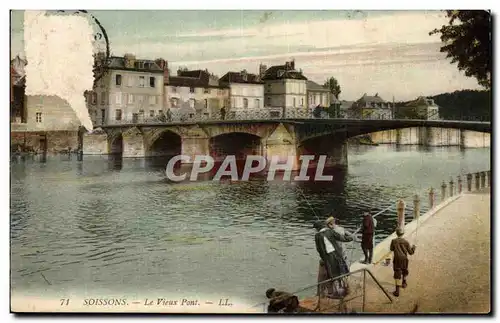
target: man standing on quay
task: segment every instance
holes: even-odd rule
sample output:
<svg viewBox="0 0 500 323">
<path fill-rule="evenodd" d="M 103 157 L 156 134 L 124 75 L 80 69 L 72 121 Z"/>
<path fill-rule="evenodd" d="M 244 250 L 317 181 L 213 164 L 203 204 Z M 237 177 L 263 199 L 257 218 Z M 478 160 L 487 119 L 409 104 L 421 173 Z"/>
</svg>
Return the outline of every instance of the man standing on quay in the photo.
<svg viewBox="0 0 500 323">
<path fill-rule="evenodd" d="M 349 272 L 349 268 L 345 260 L 341 242 L 348 242 L 353 240 L 353 238 L 345 234 L 338 233 L 335 229 L 335 219 L 331 217 L 325 221 L 326 226 L 316 233 L 315 237 L 316 247 L 318 252 L 326 267 L 329 278 L 334 278 Z M 347 294 L 347 283 L 345 278 L 340 281 L 333 282 L 335 288 L 336 296 L 342 296 Z M 319 226 L 315 224 L 315 228 L 318 230 Z"/>
<path fill-rule="evenodd" d="M 362 230 L 361 228 L 362 238 L 361 245 L 365 258 L 363 262 L 366 264 L 372 264 L 373 252 L 374 226 L 375 228 L 374 218 L 367 212 L 366 212 L 363 219 Z"/>
</svg>

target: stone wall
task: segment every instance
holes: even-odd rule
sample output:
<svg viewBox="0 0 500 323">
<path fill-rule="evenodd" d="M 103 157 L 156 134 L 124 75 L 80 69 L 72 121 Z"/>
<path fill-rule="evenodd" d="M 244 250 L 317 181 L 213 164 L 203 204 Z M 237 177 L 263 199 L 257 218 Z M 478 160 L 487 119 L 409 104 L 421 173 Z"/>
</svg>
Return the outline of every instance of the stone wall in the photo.
<svg viewBox="0 0 500 323">
<path fill-rule="evenodd" d="M 78 131 L 58 131 L 36 132 L 11 132 L 11 150 L 16 150 L 17 146 L 20 146 L 27 150 L 43 152 L 46 146 L 47 152 L 59 152 L 70 148 L 73 150 L 77 149 L 79 145 L 79 136 Z"/>
</svg>

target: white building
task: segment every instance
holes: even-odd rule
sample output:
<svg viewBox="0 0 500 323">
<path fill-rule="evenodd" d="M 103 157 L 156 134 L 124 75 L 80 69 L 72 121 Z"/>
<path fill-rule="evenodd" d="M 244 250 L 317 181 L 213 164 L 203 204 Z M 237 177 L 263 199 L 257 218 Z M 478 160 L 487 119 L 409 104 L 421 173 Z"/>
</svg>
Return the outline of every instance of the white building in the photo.
<svg viewBox="0 0 500 323">
<path fill-rule="evenodd" d="M 404 106 L 398 108 L 398 118 L 404 118 L 426 120 L 439 120 L 439 106 L 435 104 L 434 100 L 422 96 L 408 103 Z"/>
<path fill-rule="evenodd" d="M 124 122 L 126 120 L 130 122 L 141 122 L 158 115 L 164 113 L 163 108 L 164 74 L 167 73 L 166 63 L 162 58 L 155 61 L 142 59 L 136 59 L 134 55 L 127 54 L 122 57 L 111 57 L 107 72 L 96 84 L 93 92 L 87 92 L 87 102 L 90 116 L 94 125 L 113 124 Z"/>
<path fill-rule="evenodd" d="M 192 118 L 196 116 L 198 118 L 214 118 L 218 117 L 222 108 L 229 105 L 229 87 L 221 85 L 219 85 L 219 78 L 205 70 L 196 70 L 192 71 L 182 70 L 177 70 L 177 76 L 170 76 L 165 79 L 165 100 L 164 105 L 167 110 L 170 110 L 173 119 L 180 118 Z"/>
<path fill-rule="evenodd" d="M 310 80 L 307 80 L 306 83 L 308 108 L 313 109 L 318 106 L 323 107 L 330 107 L 330 101 L 331 95 L 329 89 L 314 82 Z"/>
<path fill-rule="evenodd" d="M 260 112 L 268 113 L 264 108 L 264 85 L 258 75 L 252 74 L 245 70 L 240 72 L 227 72 L 220 80 L 221 85 L 229 87 L 229 107 L 227 111 L 228 116 L 238 117 L 239 116 L 243 117 L 252 115 L 252 114 L 256 115 Z"/>
<path fill-rule="evenodd" d="M 369 96 L 365 93 L 362 97 L 352 104 L 349 111 L 350 118 L 361 119 L 393 119 L 394 106 L 391 102 L 386 101 L 379 96 L 378 93 L 373 96 Z"/>
<path fill-rule="evenodd" d="M 295 70 L 295 61 L 285 62 L 285 65 L 279 65 L 273 66 L 267 69 L 265 65 L 261 65 L 259 69 L 261 74 L 261 78 L 265 83 L 265 105 L 273 110 L 278 109 L 282 111 L 286 116 L 291 116 L 309 113 L 307 102 L 307 87 L 306 83 L 307 79 L 300 71 Z"/>
</svg>

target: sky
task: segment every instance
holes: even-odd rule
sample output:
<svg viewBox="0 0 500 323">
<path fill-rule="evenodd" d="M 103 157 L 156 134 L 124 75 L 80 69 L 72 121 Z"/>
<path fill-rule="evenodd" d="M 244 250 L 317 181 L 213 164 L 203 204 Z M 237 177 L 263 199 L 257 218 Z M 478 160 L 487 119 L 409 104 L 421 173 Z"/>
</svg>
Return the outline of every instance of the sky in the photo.
<svg viewBox="0 0 500 323">
<path fill-rule="evenodd" d="M 479 89 L 476 79 L 467 77 L 439 51 L 441 43 L 438 35 L 429 36 L 429 31 L 448 22 L 443 13 L 439 11 L 337 11 L 333 10 L 311 11 L 219 11 L 213 10 L 193 11 L 154 10 L 89 11 L 99 20 L 109 36 L 111 53 L 118 56 L 131 52 L 139 58 L 154 59 L 165 58 L 174 74 L 180 65 L 192 69 L 207 69 L 220 77 L 229 71 L 240 71 L 244 69 L 256 74 L 261 63 L 270 66 L 294 59 L 296 68 L 301 69 L 307 78 L 321 84 L 331 75 L 339 81 L 342 91 L 339 99 L 356 100 L 365 93 L 372 95 L 377 94 L 387 100 L 409 100 L 421 95 L 427 96 L 464 89 Z M 11 18 L 11 55 L 23 54 L 23 11 L 13 11 Z"/>
</svg>

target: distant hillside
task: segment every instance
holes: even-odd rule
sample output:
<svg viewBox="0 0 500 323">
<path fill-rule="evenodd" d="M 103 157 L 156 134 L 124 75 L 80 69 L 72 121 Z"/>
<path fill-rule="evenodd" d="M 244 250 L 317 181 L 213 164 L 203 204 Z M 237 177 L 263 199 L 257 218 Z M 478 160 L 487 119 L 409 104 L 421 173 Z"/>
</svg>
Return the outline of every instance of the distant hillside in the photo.
<svg viewBox="0 0 500 323">
<path fill-rule="evenodd" d="M 445 93 L 427 97 L 433 100 L 440 108 L 439 114 L 441 118 L 451 120 L 476 120 L 491 121 L 491 101 L 492 99 L 490 91 L 466 90 L 459 91 L 456 91 L 452 93 Z M 396 107 L 404 105 L 410 101 L 405 102 L 396 102 Z"/>
</svg>

